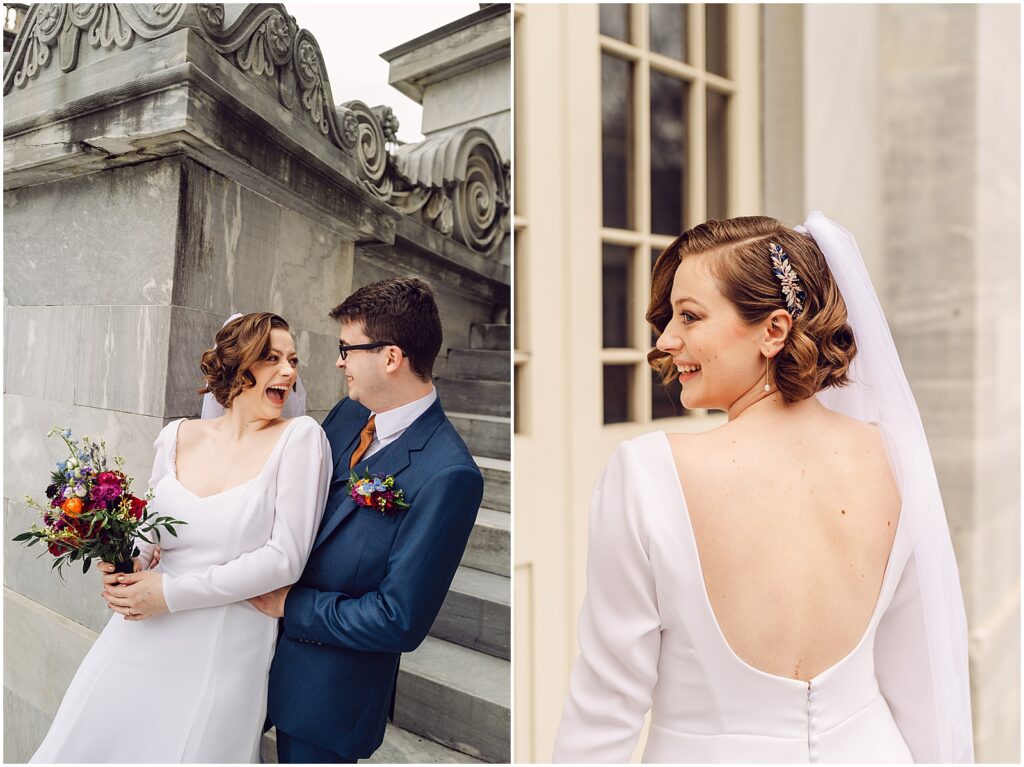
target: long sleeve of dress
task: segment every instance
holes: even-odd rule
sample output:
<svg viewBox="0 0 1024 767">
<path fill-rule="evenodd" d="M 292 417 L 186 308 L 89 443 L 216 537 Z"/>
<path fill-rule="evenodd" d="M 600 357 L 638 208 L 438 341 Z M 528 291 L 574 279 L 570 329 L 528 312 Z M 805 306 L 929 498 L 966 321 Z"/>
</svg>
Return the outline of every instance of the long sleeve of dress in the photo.
<svg viewBox="0 0 1024 767">
<path fill-rule="evenodd" d="M 155 456 L 148 487 L 155 489 L 159 482 L 169 473 L 168 456 L 168 448 L 169 440 L 173 439 L 173 432 L 178 428 L 179 420 L 165 426 L 158 435 L 154 442 Z M 156 540 L 155 533 L 146 534 L 153 542 L 147 542 L 140 538 L 136 538 L 136 545 L 139 550 L 139 557 L 142 571 L 148 569 L 151 563 L 153 552 L 156 546 Z"/>
<path fill-rule="evenodd" d="M 613 454 L 593 493 L 588 534 L 587 590 L 579 621 L 579 656 L 571 674 L 570 689 L 556 737 L 553 761 L 563 763 L 628 763 L 638 739 L 655 688 L 661 641 L 661 622 L 649 555 L 646 527 L 637 483 L 644 474 L 629 443 L 622 443 Z"/>
<path fill-rule="evenodd" d="M 966 623 L 951 629 L 952 636 L 930 637 L 921 593 L 918 561 L 916 552 L 908 560 L 891 603 L 878 625 L 875 644 L 875 667 L 880 690 L 887 702 L 897 725 L 916 763 L 972 763 L 973 759 L 966 650 Z M 955 667 L 944 667 L 941 679 L 933 678 L 931 653 L 936 652 L 935 642 L 950 642 L 962 647 L 962 657 Z M 959 582 L 950 586 L 959 592 Z"/>
<path fill-rule="evenodd" d="M 287 436 L 277 473 L 274 522 L 270 536 L 264 545 L 223 564 L 211 566 L 201 572 L 163 577 L 164 597 L 170 612 L 229 604 L 262 594 L 297 581 L 309 556 L 323 511 L 332 471 L 331 450 L 324 432 L 313 419 L 303 416 Z"/>
</svg>

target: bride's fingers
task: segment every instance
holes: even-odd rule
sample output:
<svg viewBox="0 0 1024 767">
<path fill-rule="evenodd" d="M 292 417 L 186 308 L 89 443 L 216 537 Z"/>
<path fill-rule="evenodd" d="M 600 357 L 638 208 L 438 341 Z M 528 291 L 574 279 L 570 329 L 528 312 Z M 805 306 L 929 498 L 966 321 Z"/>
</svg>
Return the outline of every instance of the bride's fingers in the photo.
<svg viewBox="0 0 1024 767">
<path fill-rule="evenodd" d="M 130 600 L 127 598 L 112 594 L 106 591 L 102 594 L 111 607 L 126 608 L 130 605 Z"/>
</svg>

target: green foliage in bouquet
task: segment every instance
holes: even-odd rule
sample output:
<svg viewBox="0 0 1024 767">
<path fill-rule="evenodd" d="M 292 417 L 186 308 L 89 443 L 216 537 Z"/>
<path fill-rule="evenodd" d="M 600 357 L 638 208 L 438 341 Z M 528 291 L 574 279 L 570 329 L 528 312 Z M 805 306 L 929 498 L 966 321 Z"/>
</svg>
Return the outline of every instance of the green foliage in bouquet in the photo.
<svg viewBox="0 0 1024 767">
<path fill-rule="evenodd" d="M 43 505 L 26 495 L 25 502 L 41 513 L 42 527 L 35 525 L 28 531 L 15 536 L 13 540 L 31 546 L 41 541 L 54 559 L 51 567 L 63 578 L 62 567 L 82 559 L 83 573 L 88 571 L 93 559 L 113 563 L 122 573 L 131 571 L 131 559 L 139 554 L 136 538 L 153 544 L 159 541 L 161 528 L 171 535 L 178 536 L 173 526 L 187 523 L 165 516 L 158 516 L 149 509 L 154 495 L 150 487 L 142 499 L 131 493 L 133 479 L 123 473 L 124 458 L 115 455 L 112 470 L 108 465 L 105 440 L 95 442 L 85 435 L 80 443 L 72 439 L 70 429 L 54 426 L 46 437 L 60 436 L 69 450 L 69 458 L 56 464 L 46 490 L 48 504 Z"/>
</svg>

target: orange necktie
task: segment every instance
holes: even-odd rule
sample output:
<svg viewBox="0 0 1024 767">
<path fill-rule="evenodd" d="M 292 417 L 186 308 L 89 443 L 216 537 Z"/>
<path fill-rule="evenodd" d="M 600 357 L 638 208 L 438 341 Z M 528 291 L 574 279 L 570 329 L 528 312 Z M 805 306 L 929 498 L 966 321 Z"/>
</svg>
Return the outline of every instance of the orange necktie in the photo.
<svg viewBox="0 0 1024 767">
<path fill-rule="evenodd" d="M 361 459 L 369 447 L 375 435 L 375 415 L 371 415 L 361 432 L 359 443 L 350 460 L 350 469 L 354 467 Z"/>
</svg>

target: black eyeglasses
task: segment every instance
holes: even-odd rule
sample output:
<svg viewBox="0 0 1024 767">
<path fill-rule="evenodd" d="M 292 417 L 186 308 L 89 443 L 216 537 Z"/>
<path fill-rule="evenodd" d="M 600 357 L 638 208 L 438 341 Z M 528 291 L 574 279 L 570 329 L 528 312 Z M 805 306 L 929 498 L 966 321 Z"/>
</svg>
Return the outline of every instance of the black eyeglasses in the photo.
<svg viewBox="0 0 1024 767">
<path fill-rule="evenodd" d="M 379 348 L 392 345 L 397 346 L 394 342 L 388 341 L 382 341 L 364 344 L 346 345 L 339 342 L 338 348 L 341 359 L 346 360 L 349 352 L 355 350 L 366 350 Z M 403 357 L 406 356 L 403 350 Z"/>
</svg>

